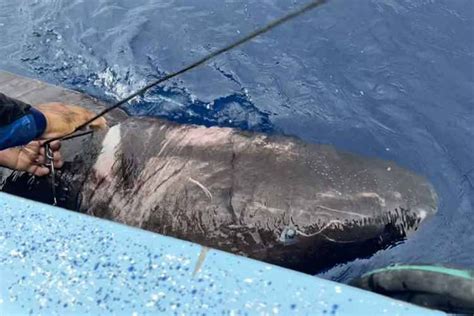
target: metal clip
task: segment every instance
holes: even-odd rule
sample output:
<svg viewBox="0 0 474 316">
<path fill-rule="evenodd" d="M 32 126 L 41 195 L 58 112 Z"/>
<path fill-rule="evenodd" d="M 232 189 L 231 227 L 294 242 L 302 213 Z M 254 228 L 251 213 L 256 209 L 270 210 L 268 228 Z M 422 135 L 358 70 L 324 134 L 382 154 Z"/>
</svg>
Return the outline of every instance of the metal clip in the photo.
<svg viewBox="0 0 474 316">
<path fill-rule="evenodd" d="M 49 144 L 45 144 L 46 166 L 49 167 L 50 171 L 51 181 L 51 185 L 53 197 L 53 206 L 57 206 L 56 189 L 56 172 L 54 166 L 54 154 Z"/>
</svg>

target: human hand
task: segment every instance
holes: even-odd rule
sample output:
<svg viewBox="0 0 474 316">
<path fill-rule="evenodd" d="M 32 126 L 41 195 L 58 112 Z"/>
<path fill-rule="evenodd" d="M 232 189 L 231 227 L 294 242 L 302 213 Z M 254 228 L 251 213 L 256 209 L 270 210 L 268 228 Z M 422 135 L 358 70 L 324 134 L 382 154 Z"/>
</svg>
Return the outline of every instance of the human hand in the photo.
<svg viewBox="0 0 474 316">
<path fill-rule="evenodd" d="M 10 148 L 0 152 L 0 165 L 12 169 L 20 171 L 25 171 L 36 176 L 43 176 L 48 175 L 50 171 L 49 168 L 44 165 L 46 161 L 46 155 L 43 143 L 45 142 L 37 141 L 33 141 L 24 146 Z M 53 162 L 55 168 L 61 168 L 64 162 L 59 151 L 61 145 L 59 141 L 51 142 L 50 147 L 53 152 Z"/>
<path fill-rule="evenodd" d="M 74 132 L 75 129 L 95 116 L 96 114 L 82 107 L 60 103 L 47 103 L 35 106 L 36 109 L 43 113 L 46 118 L 47 124 L 46 130 L 41 137 L 41 139 L 49 139 L 64 136 Z M 106 118 L 100 117 L 87 126 L 92 129 L 105 129 L 107 126 Z"/>
</svg>

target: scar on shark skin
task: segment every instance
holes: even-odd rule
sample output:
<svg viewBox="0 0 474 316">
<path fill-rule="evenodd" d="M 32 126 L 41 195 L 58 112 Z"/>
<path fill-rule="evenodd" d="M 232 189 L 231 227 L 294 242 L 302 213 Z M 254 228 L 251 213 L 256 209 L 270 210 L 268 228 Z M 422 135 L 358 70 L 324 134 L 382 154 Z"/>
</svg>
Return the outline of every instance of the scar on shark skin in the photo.
<svg viewBox="0 0 474 316">
<path fill-rule="evenodd" d="M 211 192 L 202 184 L 196 180 L 192 179 L 194 178 L 189 177 L 188 180 L 193 183 L 200 187 L 205 193 L 209 198 L 211 201 L 213 197 Z"/>
</svg>

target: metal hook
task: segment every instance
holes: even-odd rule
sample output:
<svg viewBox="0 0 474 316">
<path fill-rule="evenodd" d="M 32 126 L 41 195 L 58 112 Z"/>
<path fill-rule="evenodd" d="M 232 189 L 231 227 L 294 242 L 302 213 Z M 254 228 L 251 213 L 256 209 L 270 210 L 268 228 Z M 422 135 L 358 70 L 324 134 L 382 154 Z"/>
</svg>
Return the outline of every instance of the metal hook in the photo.
<svg viewBox="0 0 474 316">
<path fill-rule="evenodd" d="M 56 184 L 55 182 L 56 178 L 56 174 L 54 166 L 54 154 L 49 144 L 47 142 L 45 145 L 46 165 L 50 170 L 51 181 L 51 185 L 53 197 L 53 206 L 57 206 L 56 189 Z"/>
</svg>

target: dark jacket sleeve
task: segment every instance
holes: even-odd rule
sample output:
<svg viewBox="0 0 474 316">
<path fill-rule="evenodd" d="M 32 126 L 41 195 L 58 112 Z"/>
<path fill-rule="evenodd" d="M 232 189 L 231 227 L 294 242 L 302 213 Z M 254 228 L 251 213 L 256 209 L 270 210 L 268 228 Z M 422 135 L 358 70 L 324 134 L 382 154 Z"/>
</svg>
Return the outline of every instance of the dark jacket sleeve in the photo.
<svg viewBox="0 0 474 316">
<path fill-rule="evenodd" d="M 24 145 L 35 139 L 39 138 L 45 130 L 47 125 L 46 117 L 41 112 L 27 104 L 15 99 L 6 96 L 0 93 L 0 150 L 16 146 Z"/>
<path fill-rule="evenodd" d="M 23 116 L 30 114 L 31 106 L 21 101 L 8 97 L 0 92 L 0 126 L 8 125 L 12 123 Z"/>
</svg>

